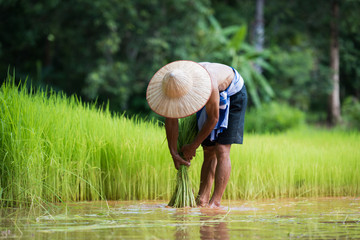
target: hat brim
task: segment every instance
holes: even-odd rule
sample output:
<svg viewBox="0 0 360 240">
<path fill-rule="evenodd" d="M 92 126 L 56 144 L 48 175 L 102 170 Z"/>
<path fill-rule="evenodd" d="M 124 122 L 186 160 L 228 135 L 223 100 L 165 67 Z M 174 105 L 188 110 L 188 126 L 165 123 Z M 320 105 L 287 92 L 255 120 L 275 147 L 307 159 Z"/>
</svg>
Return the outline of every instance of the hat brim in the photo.
<svg viewBox="0 0 360 240">
<path fill-rule="evenodd" d="M 183 118 L 191 115 L 200 110 L 207 102 L 211 94 L 211 79 L 207 70 L 199 64 L 195 62 L 186 60 L 181 60 L 179 61 L 172 62 L 164 66 L 154 74 L 147 87 L 146 98 L 151 109 L 159 115 L 170 118 Z M 162 83 L 164 77 L 166 73 L 171 72 L 178 69 L 184 71 L 192 78 L 193 82 L 192 86 L 188 92 L 188 93 L 178 98 L 170 98 L 163 92 Z"/>
</svg>

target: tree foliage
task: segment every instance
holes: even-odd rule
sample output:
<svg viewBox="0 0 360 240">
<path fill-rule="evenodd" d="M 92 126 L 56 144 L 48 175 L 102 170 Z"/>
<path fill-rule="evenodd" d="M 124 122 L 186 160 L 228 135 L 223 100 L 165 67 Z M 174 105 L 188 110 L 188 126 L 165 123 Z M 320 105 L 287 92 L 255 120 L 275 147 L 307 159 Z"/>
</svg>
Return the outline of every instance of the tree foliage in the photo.
<svg viewBox="0 0 360 240">
<path fill-rule="evenodd" d="M 144 90 L 149 79 L 156 69 L 172 60 L 192 58 L 195 42 L 192 36 L 196 34 L 198 22 L 209 13 L 209 2 L 205 0 L 196 1 L 182 0 L 174 2 L 169 0 L 164 1 L 96 0 L 59 1 L 55 0 L 45 1 L 18 1 L 7 3 L 1 2 L 0 12 L 2 23 L 0 27 L 0 31 L 7 34 L 0 41 L 0 72 L 5 74 L 9 65 L 16 68 L 17 76 L 23 76 L 29 74 L 32 79 L 40 84 L 50 84 L 55 88 L 80 94 L 86 99 L 91 100 L 97 99 L 101 102 L 109 99 L 114 110 L 128 110 L 133 112 L 146 111 L 146 104 L 144 96 Z"/>
<path fill-rule="evenodd" d="M 202 28 L 208 29 L 208 31 L 203 33 L 199 38 L 202 47 L 201 48 L 204 52 L 200 51 L 199 56 L 211 61 L 227 63 L 237 69 L 246 81 L 252 102 L 256 107 L 260 107 L 262 101 L 266 101 L 273 97 L 274 95 L 273 89 L 263 75 L 257 72 L 254 67 L 255 64 L 262 66 L 272 72 L 272 68 L 266 61 L 270 52 L 267 51 L 259 52 L 252 46 L 245 42 L 248 31 L 247 24 L 226 26 L 228 27 L 222 27 L 220 23 L 211 15 L 208 19 L 208 26 Z"/>
<path fill-rule="evenodd" d="M 329 62 L 330 24 L 330 1 L 290 1 L 284 0 L 266 1 L 264 6 L 265 34 L 264 51 L 258 52 L 253 48 L 251 32 L 254 25 L 255 11 L 255 0 L 222 1 L 218 0 L 152 0 L 148 1 L 140 0 L 46 0 L 10 1 L 0 0 L 0 73 L 4 79 L 9 68 L 16 68 L 16 76 L 24 78 L 28 75 L 37 85 L 49 85 L 56 90 L 62 90 L 68 93 L 76 93 L 86 100 L 96 100 L 100 103 L 110 100 L 111 110 L 147 115 L 152 114 L 146 103 L 145 90 L 148 82 L 154 73 L 162 66 L 171 61 L 182 59 L 198 61 L 218 61 L 233 66 L 242 74 L 248 87 L 250 98 L 250 106 L 258 106 L 271 100 L 281 100 L 304 110 L 326 111 L 326 95 L 331 91 Z M 344 0 L 340 2 L 340 63 L 341 99 L 352 96 L 360 99 L 360 72 L 358 68 L 360 58 L 359 17 L 360 1 Z M 254 71 L 253 65 L 262 65 L 263 75 Z"/>
</svg>

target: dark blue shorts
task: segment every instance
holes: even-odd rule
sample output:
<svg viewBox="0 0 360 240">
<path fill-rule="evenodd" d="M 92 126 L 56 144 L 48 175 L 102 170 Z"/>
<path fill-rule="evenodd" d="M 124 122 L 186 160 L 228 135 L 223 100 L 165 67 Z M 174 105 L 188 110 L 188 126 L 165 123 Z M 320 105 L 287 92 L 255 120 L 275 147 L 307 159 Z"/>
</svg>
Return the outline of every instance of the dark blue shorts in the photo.
<svg viewBox="0 0 360 240">
<path fill-rule="evenodd" d="M 230 97 L 230 106 L 229 115 L 228 128 L 223 131 L 223 132 L 219 134 L 217 140 L 213 141 L 210 141 L 210 135 L 202 142 L 202 146 L 213 146 L 217 143 L 222 144 L 242 144 L 243 142 L 244 125 L 245 115 L 247 104 L 248 99 L 247 98 L 247 93 L 245 84 L 240 91 L 234 95 Z"/>
</svg>

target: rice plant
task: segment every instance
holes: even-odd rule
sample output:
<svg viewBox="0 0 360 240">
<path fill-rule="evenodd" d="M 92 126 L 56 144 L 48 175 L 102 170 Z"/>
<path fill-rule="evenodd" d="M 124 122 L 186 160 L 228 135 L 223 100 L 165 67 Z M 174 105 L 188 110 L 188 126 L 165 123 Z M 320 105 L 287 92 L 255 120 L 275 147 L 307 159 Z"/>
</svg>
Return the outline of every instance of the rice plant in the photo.
<svg viewBox="0 0 360 240">
<path fill-rule="evenodd" d="M 156 199 L 169 199 L 172 185 L 163 184 L 173 178 L 173 170 L 168 161 L 168 156 L 164 142 L 165 135 L 155 122 L 147 122 L 134 118 L 130 119 L 120 115 L 110 113 L 109 109 L 98 109 L 95 105 L 82 103 L 76 96 L 68 97 L 61 93 L 56 93 L 52 91 L 29 89 L 23 84 L 19 86 L 15 85 L 13 77 L 9 77 L 0 90 L 0 160 L 0 198 L 2 203 L 19 206 L 23 205 L 42 204 L 46 202 L 78 201 L 107 199 L 111 200 Z"/>
<path fill-rule="evenodd" d="M 195 207 L 196 203 L 188 173 L 187 167 L 184 165 L 180 165 L 177 175 L 176 187 L 172 197 L 168 205 L 169 206 L 178 208 L 187 207 Z M 177 145 L 177 150 L 181 155 L 181 148 L 185 145 L 191 143 L 195 138 L 197 133 L 197 129 L 196 114 L 194 114 L 186 118 L 179 119 L 179 133 Z"/>
<path fill-rule="evenodd" d="M 122 115 L 110 112 L 108 108 L 102 109 L 92 104 L 83 103 L 79 98 L 51 91 L 39 90 L 15 84 L 14 77 L 9 76 L 0 89 L 0 198 L 1 206 L 47 206 L 48 203 L 93 200 L 170 200 L 176 187 L 177 172 L 172 163 L 165 139 L 165 130 L 159 123 L 133 118 L 129 119 Z M 339 196 L 360 196 L 360 132 L 329 131 L 305 127 L 278 134 L 244 134 L 244 145 L 233 145 L 231 151 L 232 169 L 230 179 L 223 198 L 233 200 L 248 199 Z M 202 155 L 199 151 L 191 166 L 191 170 L 187 172 L 193 186 L 199 186 Z"/>
<path fill-rule="evenodd" d="M 232 171 L 228 187 L 225 192 L 225 197 L 231 199 L 287 198 L 300 197 L 324 197 L 347 196 L 359 196 L 360 192 L 360 160 L 360 132 L 345 132 L 334 130 L 330 131 L 305 127 L 289 131 L 283 134 L 277 134 L 247 135 L 243 146 L 234 145 L 231 152 L 232 166 Z"/>
</svg>

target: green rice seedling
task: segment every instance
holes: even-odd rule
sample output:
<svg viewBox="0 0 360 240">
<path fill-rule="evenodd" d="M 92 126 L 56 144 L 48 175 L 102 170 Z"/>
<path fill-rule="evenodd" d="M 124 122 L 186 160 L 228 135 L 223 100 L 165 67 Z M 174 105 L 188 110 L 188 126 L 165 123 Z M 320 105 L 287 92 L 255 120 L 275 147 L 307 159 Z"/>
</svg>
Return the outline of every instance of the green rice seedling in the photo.
<svg viewBox="0 0 360 240">
<path fill-rule="evenodd" d="M 196 203 L 192 189 L 191 184 L 189 177 L 187 168 L 185 165 L 181 165 L 177 173 L 177 179 L 176 188 L 172 197 L 168 205 L 169 206 L 177 208 L 190 207 L 195 207 Z"/>
<path fill-rule="evenodd" d="M 99 109 L 93 104 L 82 103 L 76 96 L 69 97 L 61 93 L 27 88 L 25 84 L 16 85 L 13 76 L 9 76 L 0 89 L 0 205 L 22 207 L 54 202 L 84 201 L 99 200 L 124 200 L 169 199 L 171 194 L 171 186 L 163 184 L 172 174 L 172 168 L 166 164 L 168 157 L 163 139 L 165 135 L 161 128 L 153 121 L 144 121 L 134 117 L 130 119 L 115 113 L 110 113 L 109 109 Z"/>
<path fill-rule="evenodd" d="M 46 208 L 48 203 L 60 202 L 108 200 L 170 200 L 177 185 L 177 176 L 169 162 L 169 153 L 165 139 L 165 128 L 153 121 L 146 121 L 136 118 L 127 118 L 120 114 L 110 112 L 108 108 L 98 109 L 95 105 L 82 103 L 77 97 L 49 91 L 31 89 L 14 84 L 13 76 L 9 78 L 0 88 L 0 208 L 8 206 L 22 207 L 42 205 Z M 259 134 L 247 133 L 243 145 L 234 145 L 231 149 L 232 172 L 225 192 L 224 200 L 280 198 L 339 196 L 349 196 L 358 197 L 360 193 L 360 133 L 305 127 L 277 134 Z M 191 168 L 185 168 L 193 186 L 199 186 L 202 154 L 197 154 L 191 164 Z M 188 142 L 179 139 L 180 146 Z M 190 128 L 179 127 L 181 131 Z"/>
<path fill-rule="evenodd" d="M 169 206 L 177 208 L 188 207 L 195 207 L 196 203 L 192 189 L 191 182 L 188 173 L 188 169 L 185 165 L 181 165 L 178 170 L 177 175 L 176 187 L 172 197 L 168 205 Z M 179 153 L 181 154 L 181 147 L 192 142 L 196 136 L 197 130 L 196 113 L 191 116 L 186 118 L 180 119 L 179 124 L 179 132 L 177 148 Z"/>
<path fill-rule="evenodd" d="M 360 160 L 360 134 L 356 132 L 344 132 L 336 130 L 324 130 L 307 127 L 303 127 L 280 134 L 247 134 L 243 145 L 234 145 L 231 152 L 232 168 L 231 176 L 226 190 L 223 197 L 234 200 L 239 199 L 259 199 L 280 198 L 313 197 L 359 196 L 360 192 Z"/>
</svg>

